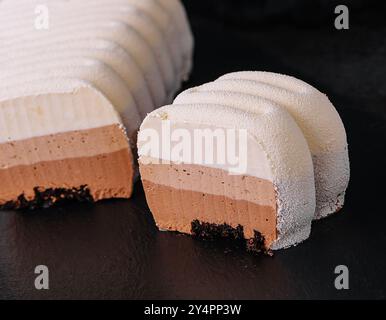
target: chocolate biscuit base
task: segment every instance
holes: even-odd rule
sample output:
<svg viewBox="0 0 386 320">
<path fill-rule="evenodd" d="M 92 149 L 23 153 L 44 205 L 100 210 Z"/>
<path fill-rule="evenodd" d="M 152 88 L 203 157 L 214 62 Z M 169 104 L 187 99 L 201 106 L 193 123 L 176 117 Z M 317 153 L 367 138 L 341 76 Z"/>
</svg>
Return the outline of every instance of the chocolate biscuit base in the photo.
<svg viewBox="0 0 386 320">
<path fill-rule="evenodd" d="M 245 247 L 248 252 L 257 253 L 263 253 L 267 255 L 272 256 L 273 255 L 272 251 L 266 248 L 264 244 L 265 240 L 259 231 L 254 231 L 254 238 L 245 240 L 243 228 L 240 224 L 235 228 L 225 224 L 218 225 L 204 222 L 200 222 L 199 220 L 194 220 L 191 225 L 192 225 L 191 233 L 193 237 L 198 239 L 211 241 L 219 239 L 228 239 L 232 241 L 236 241 L 241 243 Z"/>
<path fill-rule="evenodd" d="M 50 189 L 44 190 L 35 186 L 34 190 L 35 196 L 31 201 L 27 199 L 24 194 L 20 195 L 15 201 L 9 201 L 3 205 L 0 205 L 0 210 L 33 210 L 41 208 L 48 208 L 52 206 L 62 204 L 68 202 L 93 202 L 94 200 L 90 193 L 90 191 L 87 186 L 81 186 L 78 188 L 66 189 L 62 188 Z"/>
</svg>

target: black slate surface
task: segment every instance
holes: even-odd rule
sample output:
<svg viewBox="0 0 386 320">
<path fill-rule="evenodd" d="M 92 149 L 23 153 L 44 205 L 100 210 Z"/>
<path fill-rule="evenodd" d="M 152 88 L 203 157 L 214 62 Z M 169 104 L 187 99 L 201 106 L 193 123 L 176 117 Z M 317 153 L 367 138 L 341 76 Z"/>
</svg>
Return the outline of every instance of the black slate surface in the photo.
<svg viewBox="0 0 386 320">
<path fill-rule="evenodd" d="M 187 87 L 212 80 L 224 73 L 236 70 L 265 70 L 290 74 L 309 82 L 328 94 L 342 117 L 348 133 L 352 175 L 344 209 L 333 217 L 314 223 L 311 238 L 299 246 L 275 253 L 274 257 L 250 255 L 229 243 L 200 242 L 183 235 L 158 232 L 146 204 L 141 184 L 137 183 L 134 197 L 130 200 L 110 200 L 93 205 L 77 204 L 33 212 L 0 212 L 0 299 L 78 299 L 301 299 L 386 298 L 386 214 L 384 204 L 385 195 L 386 133 L 386 22 L 377 18 L 385 16 L 377 9 L 356 10 L 351 18 L 350 31 L 336 31 L 333 25 L 333 15 L 324 13 L 311 25 L 292 9 L 291 19 L 267 20 L 255 24 L 250 11 L 227 13 L 214 11 L 209 14 L 199 14 L 191 0 L 187 2 L 196 39 L 195 68 Z M 50 290 L 37 291 L 34 286 L 34 267 L 42 264 L 48 266 L 50 271 Z M 350 273 L 350 290 L 337 291 L 334 286 L 335 266 L 348 265 Z M 243 18 L 246 13 L 244 24 L 228 17 Z"/>
</svg>

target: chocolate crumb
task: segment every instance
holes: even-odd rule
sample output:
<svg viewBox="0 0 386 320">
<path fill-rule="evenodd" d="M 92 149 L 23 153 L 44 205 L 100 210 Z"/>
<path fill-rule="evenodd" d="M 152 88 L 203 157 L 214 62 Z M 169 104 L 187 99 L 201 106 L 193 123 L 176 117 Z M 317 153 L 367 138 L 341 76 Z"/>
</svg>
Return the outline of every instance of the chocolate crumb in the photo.
<svg viewBox="0 0 386 320">
<path fill-rule="evenodd" d="M 62 204 L 66 202 L 95 202 L 87 186 L 83 185 L 78 188 L 65 189 L 65 188 L 54 188 L 45 189 L 37 187 L 34 188 L 34 198 L 31 200 L 27 200 L 24 194 L 20 195 L 17 199 L 13 201 L 9 201 L 2 205 L 0 205 L 0 210 L 35 210 L 41 208 L 48 208 L 54 205 Z"/>
<path fill-rule="evenodd" d="M 267 249 L 264 244 L 265 242 L 264 236 L 259 232 L 255 230 L 254 231 L 254 238 L 246 240 L 246 247 L 248 252 L 263 253 L 267 255 L 272 256 L 273 254 L 271 250 L 267 250 Z"/>
<path fill-rule="evenodd" d="M 227 224 L 219 225 L 202 222 L 198 220 L 193 220 L 191 226 L 192 226 L 191 230 L 192 236 L 198 238 L 208 240 L 213 240 L 223 238 L 234 240 L 239 240 L 244 239 L 243 227 L 239 225 L 237 228 L 233 228 Z"/>
<path fill-rule="evenodd" d="M 232 227 L 226 224 L 221 224 L 221 225 L 202 222 L 198 220 L 194 220 L 191 224 L 191 233 L 193 237 L 198 239 L 205 240 L 230 239 L 229 240 L 242 242 L 248 252 L 257 253 L 263 253 L 267 255 L 272 256 L 273 255 L 272 251 L 265 248 L 265 240 L 263 235 L 259 232 L 255 230 L 254 233 L 254 238 L 250 239 L 245 239 L 244 234 L 243 228 L 240 224 L 235 228 Z"/>
</svg>

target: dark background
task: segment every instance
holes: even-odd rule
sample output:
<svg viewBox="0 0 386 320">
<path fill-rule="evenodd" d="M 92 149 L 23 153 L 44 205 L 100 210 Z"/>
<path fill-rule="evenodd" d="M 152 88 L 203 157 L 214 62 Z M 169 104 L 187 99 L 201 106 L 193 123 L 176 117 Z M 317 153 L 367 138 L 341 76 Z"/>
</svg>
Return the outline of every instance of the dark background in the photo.
<svg viewBox="0 0 386 320">
<path fill-rule="evenodd" d="M 225 73 L 238 70 L 265 70 L 293 75 L 310 83 L 328 95 L 340 114 L 346 127 L 349 144 L 352 175 L 344 209 L 333 217 L 314 223 L 311 237 L 300 246 L 276 252 L 274 257 L 253 256 L 227 242 L 199 242 L 182 235 L 158 232 L 146 204 L 141 185 L 137 183 L 134 197 L 130 200 L 104 201 L 96 205 L 72 204 L 64 207 L 34 212 L 0 212 L 0 299 L 71 298 L 124 299 L 303 299 L 386 298 L 386 214 L 384 204 L 385 195 L 386 91 L 386 9 L 382 1 L 354 0 L 343 3 L 332 1 L 305 1 L 185 0 L 196 39 L 195 67 L 187 87 L 210 81 Z M 34 289 L 34 267 L 41 264 L 48 265 L 50 272 L 50 291 L 38 291 Z M 338 31 L 334 27 L 334 9 L 337 4 L 346 4 L 350 10 L 350 29 Z M 350 290 L 337 291 L 334 286 L 334 268 L 342 263 L 350 269 Z"/>
</svg>

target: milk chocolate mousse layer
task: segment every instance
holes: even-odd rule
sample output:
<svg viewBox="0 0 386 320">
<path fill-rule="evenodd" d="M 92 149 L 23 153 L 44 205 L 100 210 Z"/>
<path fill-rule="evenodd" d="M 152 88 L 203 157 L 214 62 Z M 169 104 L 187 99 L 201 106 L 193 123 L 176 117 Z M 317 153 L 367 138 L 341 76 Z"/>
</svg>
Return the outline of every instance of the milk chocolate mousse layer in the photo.
<svg viewBox="0 0 386 320">
<path fill-rule="evenodd" d="M 192 234 L 192 223 L 196 220 L 214 225 L 227 225 L 235 229 L 239 226 L 243 226 L 244 236 L 246 240 L 254 239 L 256 231 L 264 237 L 264 244 L 267 249 L 277 237 L 276 204 L 275 190 L 272 182 L 266 180 L 244 175 L 230 175 L 224 170 L 197 165 L 185 164 L 144 164 L 140 163 L 141 175 L 149 206 L 154 215 L 158 227 L 163 230 L 176 231 Z"/>
<path fill-rule="evenodd" d="M 118 124 L 91 129 L 61 133 L 0 144 L 0 199 L 0 206 L 8 208 L 28 207 L 25 202 L 36 203 L 36 198 L 43 193 L 48 197 L 53 197 L 52 204 L 69 194 L 83 192 L 83 197 L 90 198 L 96 201 L 107 198 L 115 197 L 120 198 L 129 198 L 132 192 L 132 183 L 134 172 L 133 158 L 126 134 Z"/>
</svg>

